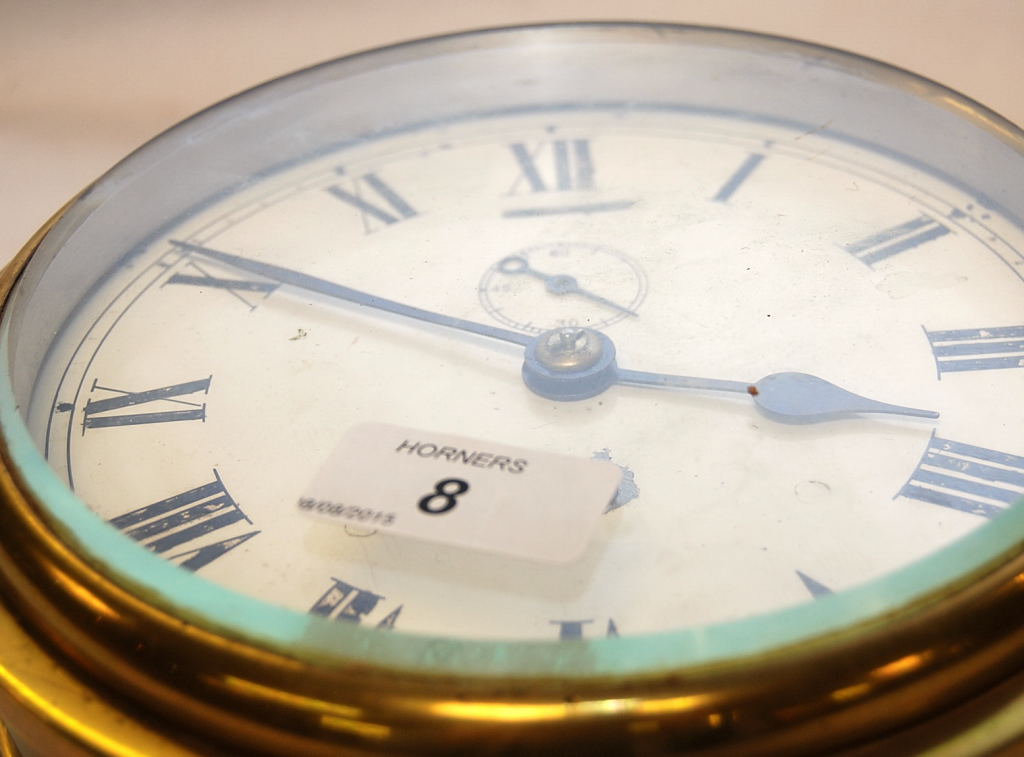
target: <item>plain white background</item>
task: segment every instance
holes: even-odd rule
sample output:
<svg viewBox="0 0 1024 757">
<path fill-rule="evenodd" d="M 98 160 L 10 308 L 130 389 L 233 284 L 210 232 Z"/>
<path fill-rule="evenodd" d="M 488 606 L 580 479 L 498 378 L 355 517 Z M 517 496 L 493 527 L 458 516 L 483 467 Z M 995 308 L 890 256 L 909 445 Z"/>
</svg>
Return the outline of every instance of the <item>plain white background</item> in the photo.
<svg viewBox="0 0 1024 757">
<path fill-rule="evenodd" d="M 245 88 L 290 71 L 354 51 L 422 36 L 479 27 L 553 20 L 616 19 L 666 21 L 743 28 L 804 39 L 850 50 L 916 71 L 971 96 L 1018 124 L 1024 124 L 1024 0 L 216 0 L 0 0 L 0 262 L 10 258 L 42 223 L 67 200 L 133 148 L 189 114 Z"/>
</svg>

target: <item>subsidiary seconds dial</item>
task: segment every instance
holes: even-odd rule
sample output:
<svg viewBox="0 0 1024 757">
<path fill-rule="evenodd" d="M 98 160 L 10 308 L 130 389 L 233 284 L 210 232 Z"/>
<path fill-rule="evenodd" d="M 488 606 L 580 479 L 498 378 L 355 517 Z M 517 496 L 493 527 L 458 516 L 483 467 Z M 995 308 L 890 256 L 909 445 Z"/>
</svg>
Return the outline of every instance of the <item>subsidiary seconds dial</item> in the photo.
<svg viewBox="0 0 1024 757">
<path fill-rule="evenodd" d="M 492 317 L 522 331 L 536 333 L 556 327 L 577 326 L 600 329 L 627 317 L 636 317 L 647 288 L 646 278 L 640 266 L 623 253 L 603 245 L 562 242 L 531 247 L 505 256 L 488 268 L 481 279 L 479 291 L 481 304 Z"/>
</svg>

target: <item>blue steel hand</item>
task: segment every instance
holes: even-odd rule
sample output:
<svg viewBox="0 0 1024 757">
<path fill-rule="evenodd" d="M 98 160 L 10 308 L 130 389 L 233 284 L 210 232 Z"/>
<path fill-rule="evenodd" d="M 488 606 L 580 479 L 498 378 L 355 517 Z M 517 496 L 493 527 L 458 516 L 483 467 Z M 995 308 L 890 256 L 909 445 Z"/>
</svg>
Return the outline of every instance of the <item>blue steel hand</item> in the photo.
<svg viewBox="0 0 1024 757">
<path fill-rule="evenodd" d="M 175 246 L 228 264 L 239 269 L 292 286 L 338 299 L 431 323 L 477 334 L 524 346 L 533 340 L 532 336 L 502 328 L 471 321 L 422 309 L 370 294 L 287 268 L 235 255 L 192 243 L 170 240 Z"/>
<path fill-rule="evenodd" d="M 753 384 L 741 382 L 618 369 L 613 357 L 608 367 L 612 378 L 603 385 L 619 384 L 663 388 L 690 389 L 745 393 L 751 396 L 758 407 L 771 417 L 786 422 L 816 422 L 836 419 L 856 413 L 885 413 L 937 419 L 936 412 L 888 404 L 859 396 L 813 375 L 793 372 L 772 374 Z M 373 295 L 287 268 L 246 258 L 195 244 L 171 240 L 175 246 L 288 285 L 399 315 L 528 347 L 551 332 L 546 332 L 538 337 L 422 309 Z M 571 384 L 573 375 L 565 374 Z M 589 379 L 581 374 L 581 382 Z"/>
<path fill-rule="evenodd" d="M 543 281 L 548 292 L 558 295 L 569 294 L 576 294 L 631 316 L 639 316 L 636 312 L 588 290 L 581 287 L 575 277 L 567 274 L 546 274 L 531 267 L 527 259 L 520 256 L 509 256 L 498 262 L 498 269 L 502 272 L 508 274 L 525 274 L 530 275 Z"/>
<path fill-rule="evenodd" d="M 741 382 L 670 375 L 618 369 L 617 383 L 629 385 L 670 388 L 683 388 L 733 392 L 749 394 L 756 405 L 770 417 L 790 423 L 806 423 L 833 420 L 859 413 L 891 414 L 927 418 L 939 418 L 938 412 L 890 404 L 870 399 L 850 392 L 826 380 L 806 373 L 784 372 L 769 375 L 752 384 Z"/>
</svg>

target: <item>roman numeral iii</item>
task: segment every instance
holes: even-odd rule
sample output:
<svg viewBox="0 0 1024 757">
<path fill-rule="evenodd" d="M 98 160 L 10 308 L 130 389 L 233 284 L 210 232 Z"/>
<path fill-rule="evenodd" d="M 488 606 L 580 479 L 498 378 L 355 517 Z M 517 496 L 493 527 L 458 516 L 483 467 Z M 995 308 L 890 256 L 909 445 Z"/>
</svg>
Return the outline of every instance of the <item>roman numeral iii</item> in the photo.
<svg viewBox="0 0 1024 757">
<path fill-rule="evenodd" d="M 1014 368 L 1024 367 L 1024 325 L 969 329 L 925 331 L 933 352 L 940 376 L 945 373 Z"/>
</svg>

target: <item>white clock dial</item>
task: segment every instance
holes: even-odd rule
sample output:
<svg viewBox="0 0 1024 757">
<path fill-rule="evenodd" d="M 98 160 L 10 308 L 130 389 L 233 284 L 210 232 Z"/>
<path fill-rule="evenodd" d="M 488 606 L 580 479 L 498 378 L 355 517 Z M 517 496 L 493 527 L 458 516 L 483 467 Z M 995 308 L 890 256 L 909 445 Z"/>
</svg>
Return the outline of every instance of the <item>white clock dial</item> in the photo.
<svg viewBox="0 0 1024 757">
<path fill-rule="evenodd" d="M 1024 451 L 1014 419 L 1024 414 L 1020 383 L 1024 350 L 1024 233 L 978 192 L 923 164 L 906 162 L 882 147 L 802 124 L 693 109 L 575 103 L 401 128 L 280 165 L 164 224 L 95 287 L 60 333 L 38 378 L 29 410 L 30 426 L 48 458 L 92 509 L 148 548 L 223 586 L 290 608 L 388 629 L 466 637 L 548 639 L 644 633 L 725 621 L 802 603 L 875 579 L 934 552 L 999 514 L 1024 494 Z M 392 534 L 361 523 L 326 525 L 305 517 L 295 505 L 348 429 L 368 420 L 617 464 L 624 477 L 580 559 L 548 564 Z M 283 267 L 418 309 L 533 336 L 566 324 L 599 330 L 614 344 L 620 369 L 701 377 L 749 384 L 750 393 L 614 385 L 578 402 L 544 398 L 523 383 L 523 346 L 326 296 L 232 264 L 204 249 Z M 925 410 L 936 417 L 852 412 L 806 424 L 762 412 L 755 400 L 764 378 L 784 371 L 811 374 L 874 401 Z"/>
</svg>

